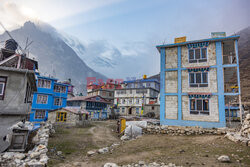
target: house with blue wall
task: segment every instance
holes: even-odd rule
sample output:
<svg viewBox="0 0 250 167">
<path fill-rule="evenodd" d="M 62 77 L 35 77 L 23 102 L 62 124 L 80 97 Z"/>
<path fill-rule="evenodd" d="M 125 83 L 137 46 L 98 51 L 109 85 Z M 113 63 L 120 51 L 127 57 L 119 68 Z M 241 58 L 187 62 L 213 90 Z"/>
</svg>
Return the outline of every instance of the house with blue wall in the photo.
<svg viewBox="0 0 250 167">
<path fill-rule="evenodd" d="M 34 92 L 32 104 L 32 107 L 30 115 L 30 121 L 35 123 L 39 123 L 47 120 L 48 118 L 48 112 L 52 110 L 54 110 L 65 107 L 67 102 L 68 86 L 69 85 L 57 82 L 57 79 L 51 77 L 47 77 L 41 76 L 37 73 L 36 74 L 37 78 L 36 82 L 37 86 L 37 92 Z"/>
<path fill-rule="evenodd" d="M 160 96 L 160 121 L 161 125 L 186 126 L 198 126 L 206 128 L 221 127 L 226 127 L 226 121 L 225 106 L 230 103 L 230 99 L 234 99 L 241 107 L 240 90 L 239 61 L 238 54 L 238 45 L 239 35 L 233 36 L 224 36 L 192 41 L 187 41 L 185 40 L 178 43 L 158 45 L 157 48 L 161 56 L 161 71 L 160 75 L 161 79 Z"/>
</svg>

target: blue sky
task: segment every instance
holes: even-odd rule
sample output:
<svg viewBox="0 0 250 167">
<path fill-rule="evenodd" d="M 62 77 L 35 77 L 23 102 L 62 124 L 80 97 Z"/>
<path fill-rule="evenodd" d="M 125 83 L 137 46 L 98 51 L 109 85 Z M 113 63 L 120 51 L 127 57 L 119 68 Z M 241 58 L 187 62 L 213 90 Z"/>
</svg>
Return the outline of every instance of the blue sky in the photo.
<svg viewBox="0 0 250 167">
<path fill-rule="evenodd" d="M 144 74 L 150 75 L 158 73 L 160 63 L 159 54 L 154 45 L 165 43 L 172 43 L 175 37 L 187 36 L 187 40 L 192 40 L 210 37 L 210 32 L 223 31 L 230 35 L 250 25 L 250 1 L 246 0 L 73 0 L 69 1 L 65 0 L 36 0 L 36 2 L 29 0 L 9 0 L 8 3 L 16 4 L 17 8 L 24 14 L 23 20 L 27 20 L 27 18 L 38 19 L 47 22 L 59 30 L 77 38 L 82 41 L 86 48 L 86 55 L 82 56 L 83 60 L 89 59 L 93 57 L 103 56 L 114 64 L 112 68 L 107 66 L 101 67 L 95 64 L 87 64 L 92 68 L 112 78 L 140 77 Z M 6 24 L 11 27 L 13 25 L 6 20 Z M 4 19 L 1 15 L 3 16 L 0 11 L 0 19 Z M 17 19 L 21 22 L 22 18 Z"/>
</svg>

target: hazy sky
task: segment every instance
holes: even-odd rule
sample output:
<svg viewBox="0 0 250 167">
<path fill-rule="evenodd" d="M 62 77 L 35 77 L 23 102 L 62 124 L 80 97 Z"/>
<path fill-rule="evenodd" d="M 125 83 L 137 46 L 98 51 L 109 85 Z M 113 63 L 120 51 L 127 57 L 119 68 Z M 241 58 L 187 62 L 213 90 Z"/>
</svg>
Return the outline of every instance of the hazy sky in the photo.
<svg viewBox="0 0 250 167">
<path fill-rule="evenodd" d="M 117 48 L 120 52 L 122 60 L 131 59 L 123 63 L 118 63 L 114 70 L 111 68 L 104 71 L 100 68 L 95 69 L 105 74 L 110 77 L 122 77 L 133 76 L 138 77 L 145 73 L 149 75 L 158 73 L 160 61 L 155 45 L 164 43 L 172 43 L 175 37 L 183 36 L 187 36 L 187 40 L 192 40 L 210 37 L 210 32 L 223 31 L 230 35 L 250 25 L 250 0 L 7 0 L 0 0 L 0 21 L 4 23 L 8 29 L 12 29 L 20 25 L 25 21 L 31 19 L 38 19 L 47 22 L 59 30 L 76 37 L 85 43 L 90 43 L 94 41 L 104 41 L 113 47 Z"/>
</svg>

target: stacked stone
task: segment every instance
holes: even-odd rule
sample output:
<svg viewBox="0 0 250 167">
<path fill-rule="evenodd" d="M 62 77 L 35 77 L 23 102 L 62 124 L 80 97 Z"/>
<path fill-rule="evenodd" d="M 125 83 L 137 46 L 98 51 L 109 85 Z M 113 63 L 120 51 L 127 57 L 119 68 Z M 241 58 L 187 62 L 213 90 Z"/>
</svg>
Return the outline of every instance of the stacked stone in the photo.
<svg viewBox="0 0 250 167">
<path fill-rule="evenodd" d="M 247 114 L 245 119 L 243 123 L 240 131 L 238 132 L 229 132 L 224 136 L 227 138 L 232 141 L 236 142 L 240 142 L 247 146 L 250 146 L 250 114 Z"/>
<path fill-rule="evenodd" d="M 35 147 L 27 153 L 11 152 L 7 152 L 0 154 L 0 166 L 9 166 L 18 167 L 37 166 L 42 167 L 47 165 L 48 159 L 49 159 L 46 154 L 48 150 L 47 148 L 49 135 L 50 134 L 55 132 L 51 124 L 44 124 L 38 131 L 36 135 L 32 140 L 32 143 L 35 144 Z"/>
<path fill-rule="evenodd" d="M 225 128 L 217 128 L 209 129 L 198 127 L 188 127 L 170 126 L 160 126 L 150 125 L 143 129 L 143 133 L 146 134 L 161 134 L 178 135 L 200 135 L 204 134 L 215 135 L 219 135 L 226 134 L 227 129 Z"/>
<path fill-rule="evenodd" d="M 114 163 L 107 163 L 103 166 L 106 167 L 179 167 L 175 165 L 176 164 L 170 163 L 159 163 L 155 162 L 149 163 L 148 164 L 143 161 L 139 161 L 138 163 L 134 163 L 126 165 L 122 165 L 120 166 Z"/>
</svg>

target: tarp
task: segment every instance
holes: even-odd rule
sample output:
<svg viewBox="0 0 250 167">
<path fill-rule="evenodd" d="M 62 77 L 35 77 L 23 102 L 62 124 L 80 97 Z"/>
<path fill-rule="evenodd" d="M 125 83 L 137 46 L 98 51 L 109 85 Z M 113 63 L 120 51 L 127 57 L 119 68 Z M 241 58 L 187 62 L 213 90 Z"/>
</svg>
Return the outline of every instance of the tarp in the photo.
<svg viewBox="0 0 250 167">
<path fill-rule="evenodd" d="M 142 135 L 142 128 L 135 125 L 130 125 L 126 127 L 124 134 L 124 136 L 128 136 L 131 140 L 131 138 L 135 138 Z"/>
<path fill-rule="evenodd" d="M 147 126 L 147 121 L 126 121 L 126 126 L 133 125 L 135 125 L 142 128 L 146 128 Z"/>
</svg>

